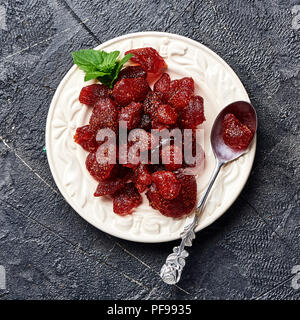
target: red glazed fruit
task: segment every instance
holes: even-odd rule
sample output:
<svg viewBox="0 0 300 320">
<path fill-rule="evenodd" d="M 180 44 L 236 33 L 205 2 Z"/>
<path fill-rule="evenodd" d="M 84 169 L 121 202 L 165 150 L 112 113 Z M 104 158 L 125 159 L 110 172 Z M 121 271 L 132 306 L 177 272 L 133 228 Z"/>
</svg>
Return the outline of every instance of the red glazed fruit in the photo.
<svg viewBox="0 0 300 320">
<path fill-rule="evenodd" d="M 155 183 L 157 191 L 164 199 L 172 200 L 178 196 L 181 188 L 181 185 L 177 179 L 174 173 L 173 173 L 169 171 L 158 171 L 152 174 L 152 181 Z"/>
<path fill-rule="evenodd" d="M 94 106 L 92 114 L 90 118 L 89 125 L 90 123 L 90 128 L 93 132 L 97 132 L 99 129 L 104 128 L 109 128 L 113 130 L 113 131 L 117 130 L 118 124 L 117 120 L 118 114 L 118 112 L 114 102 L 109 98 L 100 98 L 96 104 Z"/>
<path fill-rule="evenodd" d="M 159 106 L 157 112 L 157 118 L 160 123 L 167 124 L 175 124 L 177 120 L 178 115 L 176 111 L 171 106 L 166 104 L 163 104 Z"/>
<path fill-rule="evenodd" d="M 170 86 L 170 97 L 168 101 L 172 106 L 178 109 L 181 109 L 188 105 L 190 98 L 193 96 L 194 92 L 194 82 L 192 78 L 185 77 L 185 78 L 180 79 L 171 81 Z"/>
<path fill-rule="evenodd" d="M 126 215 L 132 213 L 132 210 L 140 204 L 142 200 L 140 195 L 133 183 L 128 183 L 130 184 L 126 184 L 124 188 L 113 195 L 113 211 L 118 214 L 121 215 Z"/>
<path fill-rule="evenodd" d="M 140 193 L 144 192 L 146 189 L 152 182 L 151 174 L 149 172 L 146 165 L 140 164 L 136 169 L 133 176 L 133 180 L 134 182 L 136 187 Z"/>
<path fill-rule="evenodd" d="M 107 97 L 111 94 L 111 90 L 106 86 L 102 84 L 93 84 L 82 88 L 80 93 L 79 100 L 82 103 L 89 106 L 93 106 L 96 103 L 100 97 Z"/>
<path fill-rule="evenodd" d="M 118 179 L 109 179 L 102 181 L 100 181 L 94 194 L 95 197 L 114 194 L 117 190 L 118 191 L 124 187 L 124 183 L 122 179 L 120 178 L 116 178 Z"/>
<path fill-rule="evenodd" d="M 134 179 L 136 183 L 141 184 L 147 185 L 147 186 L 151 184 L 152 182 L 151 175 L 148 170 L 146 165 L 142 164 L 136 169 L 135 173 L 135 177 Z"/>
<path fill-rule="evenodd" d="M 158 192 L 155 186 L 151 186 L 150 190 L 146 194 L 150 204 L 153 208 L 159 210 L 163 215 L 175 218 L 178 218 L 188 214 L 193 210 L 196 204 L 197 194 L 197 186 L 196 181 L 194 176 L 188 175 L 178 174 L 177 179 L 181 185 L 181 189 L 178 196 L 175 199 L 171 200 L 164 199 Z"/>
<path fill-rule="evenodd" d="M 168 101 L 170 94 L 170 82 L 171 84 L 170 76 L 166 73 L 164 73 L 161 77 L 154 85 L 154 92 L 159 92 L 163 94 L 163 97 L 165 101 Z"/>
<path fill-rule="evenodd" d="M 142 67 L 138 66 L 129 66 L 121 70 L 118 76 L 117 82 L 122 79 L 127 78 L 141 78 L 146 79 L 147 77 L 147 73 Z"/>
<path fill-rule="evenodd" d="M 95 134 L 90 130 L 89 125 L 87 125 L 77 128 L 76 132 L 74 136 L 74 141 L 80 145 L 85 150 L 89 152 L 94 152 L 97 150 L 98 144 L 96 141 L 95 136 Z"/>
<path fill-rule="evenodd" d="M 157 112 L 159 105 L 163 103 L 163 94 L 159 92 L 149 92 L 147 95 L 146 99 L 144 101 L 144 112 L 149 115 L 150 115 L 151 118 L 154 119 L 156 118 Z"/>
<path fill-rule="evenodd" d="M 189 101 L 193 94 L 190 90 L 183 89 L 185 90 L 179 90 L 174 93 L 170 98 L 168 101 L 174 108 L 178 109 L 182 109 L 188 105 Z"/>
<path fill-rule="evenodd" d="M 143 107 L 143 105 L 144 104 L 140 103 L 131 102 L 129 105 L 121 109 L 120 113 L 119 114 L 119 121 L 125 121 L 127 124 L 127 129 L 130 130 L 136 128 L 140 122 L 141 118 L 141 111 Z"/>
<path fill-rule="evenodd" d="M 162 73 L 167 67 L 167 65 L 164 60 L 155 49 L 150 47 L 145 47 L 147 48 L 143 48 L 133 49 L 128 51 L 124 54 L 132 53 L 134 56 L 130 60 L 140 65 L 143 69 L 149 73 L 157 75 L 158 74 Z"/>
<path fill-rule="evenodd" d="M 139 102 L 144 100 L 150 88 L 146 80 L 142 78 L 125 78 L 123 79 L 122 79 L 116 83 L 113 89 L 112 95 L 117 104 L 121 106 L 125 106 L 134 101 L 135 102 Z"/>
<path fill-rule="evenodd" d="M 225 144 L 234 149 L 238 150 L 242 150 L 247 149 L 247 148 L 251 141 L 253 137 L 253 133 L 251 131 L 247 126 L 243 124 L 232 114 L 226 114 L 223 121 L 223 139 L 225 143 Z"/>
<path fill-rule="evenodd" d="M 175 145 L 169 145 L 171 146 L 167 146 L 163 147 L 161 153 L 162 161 L 165 166 L 167 170 L 173 171 L 179 169 L 181 166 L 182 168 L 182 149 Z"/>
<path fill-rule="evenodd" d="M 194 80 L 190 77 L 183 77 L 185 78 L 178 79 L 171 81 L 170 86 L 170 90 L 173 94 L 174 93 L 179 90 L 190 90 L 193 94 L 194 90 Z"/>
<path fill-rule="evenodd" d="M 101 164 L 97 162 L 96 155 L 96 153 L 89 153 L 89 154 L 86 159 L 86 167 L 89 172 L 93 178 L 94 177 L 97 181 L 101 181 L 106 179 L 109 178 L 111 172 L 114 166 L 114 164 L 108 164 L 110 163 L 105 164 Z"/>
<path fill-rule="evenodd" d="M 201 96 L 195 96 L 190 99 L 190 100 L 188 104 L 183 110 L 181 114 L 181 123 L 183 128 L 194 128 L 196 127 L 205 121 L 203 99 Z"/>
</svg>

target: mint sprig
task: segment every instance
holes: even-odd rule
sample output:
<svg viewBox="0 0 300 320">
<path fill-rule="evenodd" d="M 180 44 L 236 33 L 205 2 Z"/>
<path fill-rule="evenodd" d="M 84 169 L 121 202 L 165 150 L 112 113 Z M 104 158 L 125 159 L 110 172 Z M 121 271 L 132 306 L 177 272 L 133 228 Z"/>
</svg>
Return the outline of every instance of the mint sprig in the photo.
<svg viewBox="0 0 300 320">
<path fill-rule="evenodd" d="M 124 56 L 121 60 L 118 60 L 120 53 L 119 51 L 115 51 L 108 53 L 104 51 L 100 51 L 91 49 L 83 49 L 72 53 L 74 64 L 78 65 L 79 68 L 85 72 L 85 76 L 84 81 L 88 81 L 96 78 L 102 83 L 112 88 L 114 82 L 117 78 L 120 71 L 123 66 L 134 54 L 128 54 Z"/>
</svg>

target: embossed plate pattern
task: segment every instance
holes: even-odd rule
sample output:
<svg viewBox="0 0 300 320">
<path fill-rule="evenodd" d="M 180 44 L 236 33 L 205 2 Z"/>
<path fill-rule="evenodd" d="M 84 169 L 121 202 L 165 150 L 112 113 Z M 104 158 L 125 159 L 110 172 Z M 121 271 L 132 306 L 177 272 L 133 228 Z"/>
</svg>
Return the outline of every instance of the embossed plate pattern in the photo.
<svg viewBox="0 0 300 320">
<path fill-rule="evenodd" d="M 163 242 L 178 239 L 185 223 L 192 218 L 174 219 L 166 217 L 150 207 L 145 197 L 141 206 L 131 215 L 122 217 L 113 213 L 112 206 L 112 201 L 105 198 L 96 198 L 92 195 L 98 184 L 88 173 L 85 167 L 86 152 L 72 140 L 77 127 L 87 124 L 92 109 L 80 104 L 78 98 L 81 88 L 94 82 L 84 82 L 84 73 L 74 65 L 66 75 L 58 87 L 51 103 L 48 115 L 46 129 L 46 146 L 49 165 L 55 181 L 60 191 L 70 205 L 87 221 L 101 230 L 117 237 L 138 242 Z M 190 39 L 172 34 L 156 32 L 141 32 L 118 37 L 100 45 L 95 49 L 103 49 L 108 51 L 119 50 L 122 54 L 132 48 L 151 46 L 158 50 L 168 64 L 168 72 L 172 79 L 190 75 L 195 81 L 195 93 L 203 96 L 206 120 L 202 127 L 205 132 L 203 142 L 206 155 L 204 173 L 197 179 L 199 199 L 205 187 L 212 172 L 215 162 L 209 142 L 209 137 L 212 124 L 216 116 L 223 107 L 236 100 L 249 100 L 246 90 L 235 73 L 219 56 L 203 45 Z M 209 225 L 222 215 L 239 195 L 250 173 L 255 154 L 256 144 L 256 139 L 252 144 L 248 153 L 236 161 L 223 168 L 207 201 L 206 207 L 196 231 L 200 230 Z"/>
</svg>

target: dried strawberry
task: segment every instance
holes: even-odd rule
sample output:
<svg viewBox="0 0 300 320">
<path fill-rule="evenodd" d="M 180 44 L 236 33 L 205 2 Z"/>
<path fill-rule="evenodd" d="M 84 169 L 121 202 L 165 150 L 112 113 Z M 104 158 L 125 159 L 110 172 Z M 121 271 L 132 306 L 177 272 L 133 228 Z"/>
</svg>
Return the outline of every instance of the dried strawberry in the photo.
<svg viewBox="0 0 300 320">
<path fill-rule="evenodd" d="M 143 105 L 144 104 L 140 103 L 131 102 L 129 105 L 121 109 L 118 120 L 121 121 L 126 121 L 127 125 L 127 129 L 130 130 L 136 128 L 140 122 L 141 116 L 141 111 L 143 107 Z"/>
<path fill-rule="evenodd" d="M 190 175 L 184 175 L 180 173 L 176 175 L 177 179 L 181 183 L 181 188 L 179 194 L 176 198 L 172 200 L 168 200 L 162 197 L 158 191 L 156 186 L 151 186 L 150 190 L 146 194 L 150 204 L 153 208 L 159 210 L 163 215 L 175 218 L 178 218 L 188 214 L 193 210 L 196 204 L 197 196 L 197 186 L 196 181 L 194 176 Z"/>
<path fill-rule="evenodd" d="M 147 186 L 151 184 L 152 182 L 151 175 L 148 170 L 146 165 L 142 164 L 141 163 L 135 171 L 134 174 L 134 181 L 139 184 L 143 184 Z"/>
<path fill-rule="evenodd" d="M 117 82 L 122 79 L 127 78 L 141 78 L 146 79 L 147 77 L 147 73 L 142 67 L 138 66 L 129 66 L 121 70 L 118 76 Z"/>
<path fill-rule="evenodd" d="M 164 73 L 161 77 L 154 85 L 154 87 L 153 91 L 155 92 L 159 92 L 163 94 L 163 97 L 165 101 L 168 101 L 170 93 L 170 82 L 171 84 L 170 76 L 166 73 Z"/>
<path fill-rule="evenodd" d="M 165 165 L 166 169 L 172 171 L 176 170 L 181 167 L 182 167 L 182 149 L 175 145 L 169 145 L 171 146 L 166 146 L 162 148 L 161 155 L 163 164 Z"/>
<path fill-rule="evenodd" d="M 246 149 L 249 145 L 253 137 L 253 133 L 252 132 L 247 126 L 243 124 L 232 114 L 226 114 L 223 121 L 223 131 L 222 129 L 224 143 L 230 147 L 237 150 L 242 150 Z"/>
<path fill-rule="evenodd" d="M 112 170 L 114 166 L 114 164 L 106 163 L 107 164 L 103 163 L 104 164 L 98 163 L 98 162 L 96 158 L 96 153 L 89 153 L 89 154 L 86 159 L 86 167 L 89 172 L 97 181 L 101 181 L 106 179 L 109 177 Z"/>
<path fill-rule="evenodd" d="M 152 182 L 151 174 L 149 172 L 146 165 L 142 164 L 141 164 L 135 169 L 133 177 L 133 182 L 134 182 L 137 189 L 140 193 L 144 192 L 147 188 Z"/>
<path fill-rule="evenodd" d="M 109 128 L 115 131 L 118 126 L 117 118 L 118 116 L 118 111 L 116 107 L 114 102 L 109 98 L 100 98 L 96 103 L 94 106 L 92 114 L 90 118 L 89 125 L 90 123 L 90 128 L 93 132 L 97 132 L 99 129 L 104 128 Z"/>
<path fill-rule="evenodd" d="M 134 56 L 130 60 L 140 65 L 143 69 L 149 73 L 157 75 L 158 74 L 162 73 L 167 67 L 167 65 L 164 60 L 155 49 L 150 47 L 145 47 L 147 48 L 143 48 L 133 49 L 128 51 L 124 54 L 132 53 Z"/>
<path fill-rule="evenodd" d="M 193 94 L 192 91 L 191 91 L 187 89 L 182 89 L 184 90 L 179 90 L 172 94 L 168 102 L 170 104 L 175 108 L 178 109 L 182 109 L 188 105 L 189 101 Z"/>
<path fill-rule="evenodd" d="M 176 111 L 170 105 L 166 104 L 163 104 L 159 106 L 157 112 L 157 118 L 160 123 L 167 124 L 175 124 L 177 120 L 178 115 Z"/>
<path fill-rule="evenodd" d="M 163 103 L 163 94 L 159 92 L 149 92 L 147 95 L 145 100 L 144 101 L 144 112 L 149 115 L 153 119 L 155 119 L 157 114 L 158 106 Z"/>
<path fill-rule="evenodd" d="M 158 171 L 152 174 L 152 181 L 155 183 L 157 191 L 164 199 L 172 200 L 178 196 L 181 188 L 181 185 L 177 179 L 174 173 L 173 173 L 169 171 Z"/>
<path fill-rule="evenodd" d="M 125 185 L 125 187 L 121 190 L 116 192 L 113 196 L 113 211 L 118 214 L 121 215 L 126 215 L 132 213 L 132 210 L 136 207 L 138 207 L 142 200 L 140 195 L 133 183 L 130 183 Z"/>
<path fill-rule="evenodd" d="M 170 86 L 170 91 L 173 93 L 180 90 L 190 90 L 193 94 L 194 92 L 194 82 L 193 78 L 189 77 L 183 77 L 185 78 L 178 79 L 171 81 Z"/>
<path fill-rule="evenodd" d="M 80 93 L 79 100 L 82 103 L 89 106 L 93 106 L 98 100 L 101 97 L 109 97 L 111 93 L 111 90 L 106 86 L 102 84 L 93 84 L 82 88 Z"/>
<path fill-rule="evenodd" d="M 117 104 L 121 106 L 125 106 L 134 101 L 135 102 L 139 102 L 144 100 L 147 94 L 150 89 L 148 84 L 146 80 L 142 78 L 125 78 L 123 79 L 122 79 L 116 83 L 113 89 L 112 95 Z"/>
<path fill-rule="evenodd" d="M 95 197 L 114 194 L 117 190 L 118 191 L 124 187 L 124 183 L 122 179 L 121 178 L 113 179 L 110 178 L 99 182 L 96 190 L 94 194 Z"/>
<path fill-rule="evenodd" d="M 182 110 L 181 117 L 181 124 L 183 128 L 194 128 L 205 121 L 203 99 L 201 96 L 195 96 L 190 99 L 190 100 L 187 106 Z"/>
<path fill-rule="evenodd" d="M 95 135 L 90 129 L 89 125 L 85 125 L 76 129 L 76 132 L 74 136 L 74 141 L 80 145 L 85 150 L 90 152 L 94 152 L 97 150 L 98 144 L 96 141 L 95 136 Z"/>
<path fill-rule="evenodd" d="M 168 101 L 174 108 L 180 109 L 184 108 L 188 104 L 191 97 L 193 96 L 194 92 L 194 82 L 192 78 L 185 77 L 185 78 L 175 80 L 171 81 L 170 86 L 170 97 Z"/>
</svg>

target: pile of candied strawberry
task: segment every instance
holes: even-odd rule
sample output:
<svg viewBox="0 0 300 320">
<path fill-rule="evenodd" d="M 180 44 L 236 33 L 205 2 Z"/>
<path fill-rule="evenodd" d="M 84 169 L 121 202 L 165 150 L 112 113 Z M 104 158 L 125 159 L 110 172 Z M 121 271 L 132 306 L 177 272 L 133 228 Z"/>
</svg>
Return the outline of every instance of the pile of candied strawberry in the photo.
<svg viewBox="0 0 300 320">
<path fill-rule="evenodd" d="M 98 129 L 109 128 L 118 134 L 119 121 L 126 121 L 128 130 L 139 128 L 144 129 L 147 133 L 149 140 L 145 142 L 145 150 L 151 153 L 151 147 L 153 147 L 151 129 L 163 130 L 176 128 L 183 129 L 194 129 L 205 120 L 203 102 L 203 98 L 194 94 L 194 80 L 190 77 L 172 80 L 166 72 L 167 66 L 165 62 L 155 49 L 151 48 L 130 49 L 127 53 L 133 53 L 131 60 L 133 64 L 122 69 L 112 89 L 100 83 L 90 85 L 82 88 L 79 98 L 80 102 L 92 108 L 92 113 L 88 124 L 77 129 L 74 138 L 75 142 L 89 152 L 86 159 L 86 167 L 89 173 L 98 183 L 94 196 L 108 196 L 112 198 L 114 213 L 121 215 L 131 214 L 142 202 L 141 194 L 145 192 L 151 206 L 166 216 L 173 217 L 179 217 L 189 214 L 196 205 L 197 186 L 195 175 L 184 175 L 184 169 L 192 164 L 187 165 L 184 160 L 184 151 L 171 141 L 168 146 L 160 145 L 160 157 L 167 154 L 170 158 L 169 163 L 163 164 L 125 163 L 107 164 L 99 164 L 96 158 L 96 150 L 102 142 L 95 141 Z M 193 154 L 195 152 L 196 138 L 193 131 L 191 145 Z"/>
</svg>

